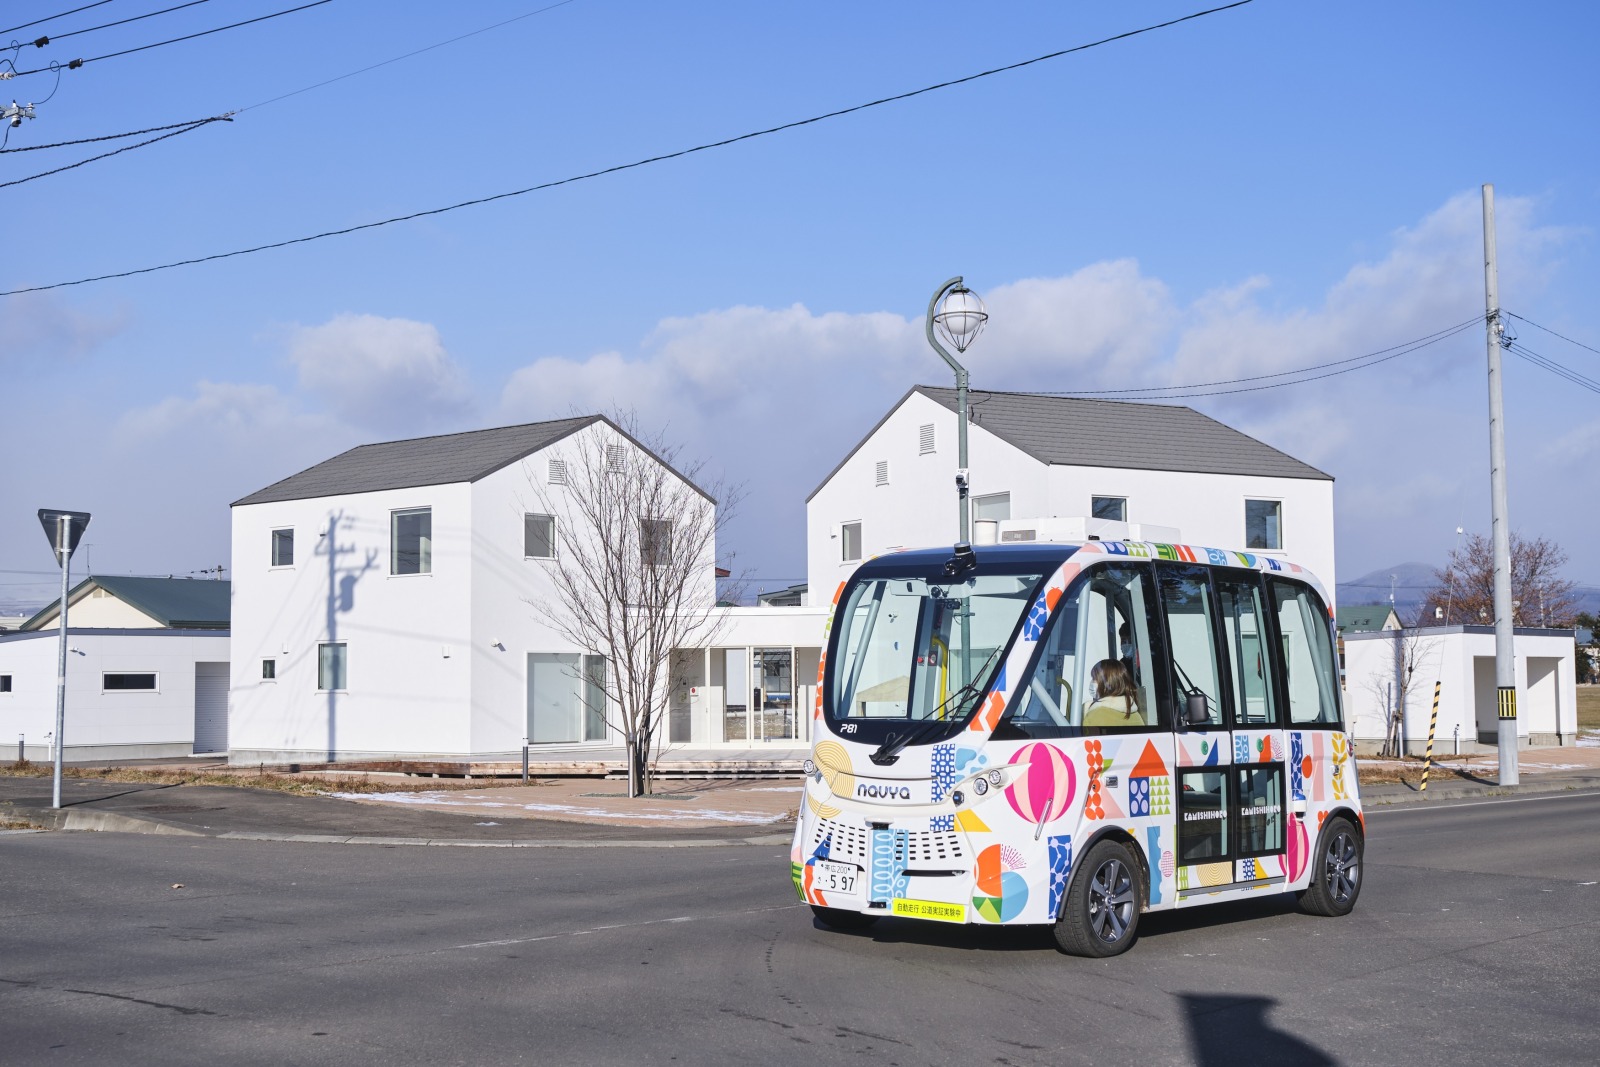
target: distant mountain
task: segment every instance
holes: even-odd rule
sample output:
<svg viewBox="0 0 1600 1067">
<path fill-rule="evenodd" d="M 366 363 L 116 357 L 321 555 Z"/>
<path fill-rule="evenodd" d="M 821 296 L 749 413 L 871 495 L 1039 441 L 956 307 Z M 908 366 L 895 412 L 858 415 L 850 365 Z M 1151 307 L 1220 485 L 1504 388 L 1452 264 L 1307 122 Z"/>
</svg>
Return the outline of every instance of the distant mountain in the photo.
<svg viewBox="0 0 1600 1067">
<path fill-rule="evenodd" d="M 1405 625 L 1414 623 L 1434 582 L 1434 567 L 1427 564 L 1412 562 L 1379 569 L 1356 579 L 1337 583 L 1337 604 L 1344 606 L 1390 603 L 1391 579 L 1393 575 L 1394 608 Z M 1600 587 L 1580 585 L 1576 587 L 1579 611 L 1600 614 Z"/>
</svg>

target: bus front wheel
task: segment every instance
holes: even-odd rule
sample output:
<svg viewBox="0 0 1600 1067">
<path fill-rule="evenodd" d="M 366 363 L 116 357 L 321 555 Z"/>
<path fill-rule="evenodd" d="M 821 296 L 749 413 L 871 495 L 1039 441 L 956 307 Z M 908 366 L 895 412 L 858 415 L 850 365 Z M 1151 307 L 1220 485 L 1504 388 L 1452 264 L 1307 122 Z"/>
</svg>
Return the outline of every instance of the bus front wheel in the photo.
<svg viewBox="0 0 1600 1067">
<path fill-rule="evenodd" d="M 1361 887 L 1363 859 L 1363 839 L 1352 823 L 1340 815 L 1328 820 L 1322 832 L 1314 861 L 1315 865 L 1311 884 L 1297 896 L 1301 908 L 1309 914 L 1327 917 L 1343 916 L 1353 909 Z"/>
<path fill-rule="evenodd" d="M 879 917 L 875 915 L 816 905 L 811 905 L 813 912 L 818 921 L 831 928 L 842 931 L 859 930 L 867 928 L 876 923 Z"/>
<path fill-rule="evenodd" d="M 1089 852 L 1068 892 L 1063 911 L 1053 930 L 1060 949 L 1071 955 L 1095 958 L 1111 957 L 1127 950 L 1135 940 L 1141 908 L 1139 863 L 1124 843 L 1109 839 L 1100 841 Z"/>
</svg>

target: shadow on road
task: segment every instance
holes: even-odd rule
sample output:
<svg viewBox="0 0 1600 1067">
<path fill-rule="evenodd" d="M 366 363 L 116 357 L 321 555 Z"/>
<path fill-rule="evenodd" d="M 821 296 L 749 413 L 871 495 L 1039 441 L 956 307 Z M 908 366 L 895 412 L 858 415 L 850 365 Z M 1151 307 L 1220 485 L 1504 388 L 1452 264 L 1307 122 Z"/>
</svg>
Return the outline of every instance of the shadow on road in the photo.
<svg viewBox="0 0 1600 1067">
<path fill-rule="evenodd" d="M 1179 994 L 1185 1013 L 1196 1063 L 1202 1067 L 1223 1067 L 1245 1062 L 1256 1067 L 1334 1067 L 1338 1061 L 1301 1038 L 1274 1027 L 1267 1018 L 1268 1011 L 1278 1003 L 1273 997 L 1236 995 Z"/>
</svg>

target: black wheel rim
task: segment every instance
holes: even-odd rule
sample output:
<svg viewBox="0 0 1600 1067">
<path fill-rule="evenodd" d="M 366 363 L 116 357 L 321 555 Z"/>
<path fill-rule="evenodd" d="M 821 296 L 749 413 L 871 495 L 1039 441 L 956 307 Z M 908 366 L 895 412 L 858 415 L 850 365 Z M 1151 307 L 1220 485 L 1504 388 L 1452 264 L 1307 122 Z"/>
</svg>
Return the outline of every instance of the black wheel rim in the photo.
<svg viewBox="0 0 1600 1067">
<path fill-rule="evenodd" d="M 1134 884 L 1129 869 L 1117 859 L 1109 859 L 1094 872 L 1089 888 L 1089 927 L 1098 939 L 1107 944 L 1114 944 L 1124 937 L 1132 923 L 1135 900 Z"/>
<path fill-rule="evenodd" d="M 1360 853 L 1353 834 L 1348 831 L 1340 831 L 1334 835 L 1329 842 L 1325 858 L 1325 881 L 1330 897 L 1336 904 L 1345 905 L 1353 899 L 1359 885 L 1360 875 Z"/>
</svg>

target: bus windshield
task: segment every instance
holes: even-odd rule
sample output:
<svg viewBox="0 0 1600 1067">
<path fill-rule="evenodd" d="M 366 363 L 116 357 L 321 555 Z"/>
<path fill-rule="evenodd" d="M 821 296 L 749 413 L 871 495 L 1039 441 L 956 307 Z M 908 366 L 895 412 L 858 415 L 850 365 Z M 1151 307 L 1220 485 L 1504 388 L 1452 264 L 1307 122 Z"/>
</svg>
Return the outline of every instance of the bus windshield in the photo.
<svg viewBox="0 0 1600 1067">
<path fill-rule="evenodd" d="M 988 687 L 1044 576 L 1040 573 L 969 573 L 955 577 L 916 575 L 859 579 L 848 591 L 834 623 L 838 631 L 835 657 L 829 666 L 828 695 L 824 708 L 830 723 L 855 723 L 846 731 L 861 741 L 877 741 L 874 725 L 903 727 L 910 722 L 945 723 L 954 731 L 970 718 Z M 949 732 L 934 728 L 917 739 L 930 742 Z"/>
</svg>

